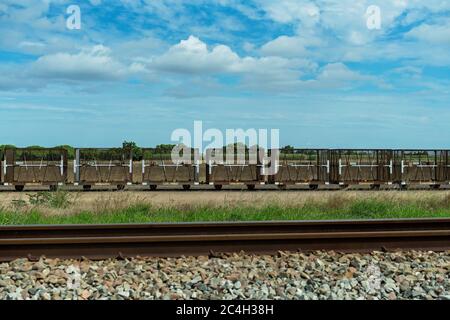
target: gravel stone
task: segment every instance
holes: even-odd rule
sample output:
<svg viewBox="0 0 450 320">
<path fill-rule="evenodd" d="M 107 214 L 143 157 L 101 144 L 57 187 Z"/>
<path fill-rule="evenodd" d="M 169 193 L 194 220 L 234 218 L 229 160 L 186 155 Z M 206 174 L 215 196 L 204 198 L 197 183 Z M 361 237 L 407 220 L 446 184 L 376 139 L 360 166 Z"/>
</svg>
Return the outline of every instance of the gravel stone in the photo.
<svg viewBox="0 0 450 320">
<path fill-rule="evenodd" d="M 408 251 L 387 253 L 373 252 L 369 254 L 350 254 L 331 252 L 294 253 L 280 252 L 276 255 L 219 254 L 209 257 L 153 258 L 139 258 L 120 260 L 113 259 L 97 261 L 48 259 L 42 258 L 38 261 L 30 261 L 22 259 L 0 264 L 0 299 L 29 300 L 38 300 L 65 299 L 76 300 L 181 299 L 293 299 L 310 300 L 343 299 L 364 300 L 430 299 L 450 300 L 450 252 L 431 252 Z"/>
</svg>

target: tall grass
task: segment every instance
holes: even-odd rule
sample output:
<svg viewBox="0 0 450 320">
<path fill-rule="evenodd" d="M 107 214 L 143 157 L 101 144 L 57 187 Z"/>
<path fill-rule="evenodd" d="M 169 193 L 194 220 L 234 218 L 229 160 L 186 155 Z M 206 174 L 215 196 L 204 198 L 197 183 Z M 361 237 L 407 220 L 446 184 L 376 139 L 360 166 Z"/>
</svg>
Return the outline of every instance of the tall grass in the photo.
<svg viewBox="0 0 450 320">
<path fill-rule="evenodd" d="M 99 212 L 87 211 L 81 211 L 77 213 L 65 214 L 49 214 L 44 212 L 38 207 L 33 207 L 25 211 L 0 210 L 0 225 L 46 224 L 89 224 L 114 223 L 177 222 L 220 221 L 255 221 L 278 220 L 317 220 L 340 219 L 376 219 L 399 218 L 438 217 L 450 217 L 450 206 L 448 201 L 434 202 L 421 201 L 413 202 L 386 201 L 370 199 L 344 200 L 340 198 L 331 198 L 327 201 L 323 202 L 310 201 L 296 207 L 283 206 L 278 204 L 266 205 L 261 207 L 249 206 L 234 207 L 225 205 L 221 206 L 195 205 L 156 207 L 148 203 L 137 203 L 124 208 L 113 209 L 109 208 Z"/>
</svg>

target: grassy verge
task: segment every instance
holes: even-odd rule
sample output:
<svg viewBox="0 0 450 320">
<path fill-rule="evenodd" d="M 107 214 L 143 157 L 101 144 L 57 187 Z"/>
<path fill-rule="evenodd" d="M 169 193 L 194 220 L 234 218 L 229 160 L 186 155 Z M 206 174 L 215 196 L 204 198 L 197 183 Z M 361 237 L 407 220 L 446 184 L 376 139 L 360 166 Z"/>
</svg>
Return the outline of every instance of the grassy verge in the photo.
<svg viewBox="0 0 450 320">
<path fill-rule="evenodd" d="M 439 203 L 424 203 L 418 202 L 408 203 L 372 200 L 356 200 L 334 205 L 327 203 L 311 203 L 299 207 L 267 206 L 258 208 L 254 207 L 214 207 L 202 206 L 181 208 L 177 207 L 157 208 L 147 204 L 136 204 L 126 208 L 101 212 L 91 212 L 87 211 L 71 214 L 53 215 L 44 213 L 37 208 L 32 208 L 26 211 L 16 211 L 0 210 L 0 225 L 46 224 L 90 224 L 113 223 L 176 222 L 219 221 L 254 221 L 277 220 L 314 220 L 337 219 L 374 219 L 395 218 L 450 217 L 450 207 L 447 202 Z"/>
</svg>

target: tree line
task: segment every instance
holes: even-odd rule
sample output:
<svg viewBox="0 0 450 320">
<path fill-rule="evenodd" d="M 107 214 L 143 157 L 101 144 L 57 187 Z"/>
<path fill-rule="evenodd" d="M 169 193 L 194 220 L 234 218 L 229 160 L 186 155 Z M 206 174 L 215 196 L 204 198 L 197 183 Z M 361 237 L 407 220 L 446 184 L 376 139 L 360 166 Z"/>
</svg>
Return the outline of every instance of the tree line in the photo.
<svg viewBox="0 0 450 320">
<path fill-rule="evenodd" d="M 133 156 L 133 160 L 138 161 L 143 159 L 145 150 L 145 149 L 139 146 L 134 141 L 124 141 L 121 148 L 98 149 L 94 148 L 84 151 L 85 156 L 89 157 L 110 158 L 120 157 L 124 152 L 127 153 L 131 151 Z M 155 146 L 151 152 L 153 156 L 157 157 L 162 156 L 170 156 L 172 149 L 177 145 L 173 144 L 160 144 Z M 75 147 L 68 145 L 59 145 L 54 147 L 66 150 L 68 159 L 72 161 L 75 157 Z M 48 148 L 36 145 L 26 147 L 28 153 L 33 153 L 33 149 L 35 153 L 39 153 L 39 150 L 47 149 Z M 6 144 L 4 145 L 0 145 L 0 156 L 5 149 L 16 148 L 16 145 Z M 234 143 L 233 148 L 238 151 L 238 147 L 243 147 L 246 152 L 250 149 L 248 146 L 241 143 Z M 281 151 L 290 153 L 295 149 L 290 145 L 281 148 Z M 228 146 L 224 146 L 223 148 L 224 152 Z M 146 153 L 145 156 L 149 156 Z"/>
</svg>

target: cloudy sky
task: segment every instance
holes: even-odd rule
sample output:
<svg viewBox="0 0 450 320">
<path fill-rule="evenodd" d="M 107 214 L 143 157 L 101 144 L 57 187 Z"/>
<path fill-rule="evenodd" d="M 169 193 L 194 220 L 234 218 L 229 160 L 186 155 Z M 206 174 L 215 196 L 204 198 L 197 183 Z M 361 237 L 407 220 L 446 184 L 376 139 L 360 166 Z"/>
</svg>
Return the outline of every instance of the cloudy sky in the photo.
<svg viewBox="0 0 450 320">
<path fill-rule="evenodd" d="M 33 145 L 117 146 L 126 138 L 144 146 L 170 142 L 171 132 L 177 128 L 193 129 L 193 120 L 202 120 L 204 128 L 279 128 L 281 143 L 301 147 L 347 147 L 450 148 L 450 0 L 386 0 L 382 1 L 328 0 L 171 0 L 71 1 L 0 0 L 0 144 Z M 81 9 L 81 29 L 67 29 L 67 8 L 75 3 Z M 379 29 L 367 26 L 375 11 L 366 11 L 371 4 L 380 8 L 381 25 Z"/>
</svg>

